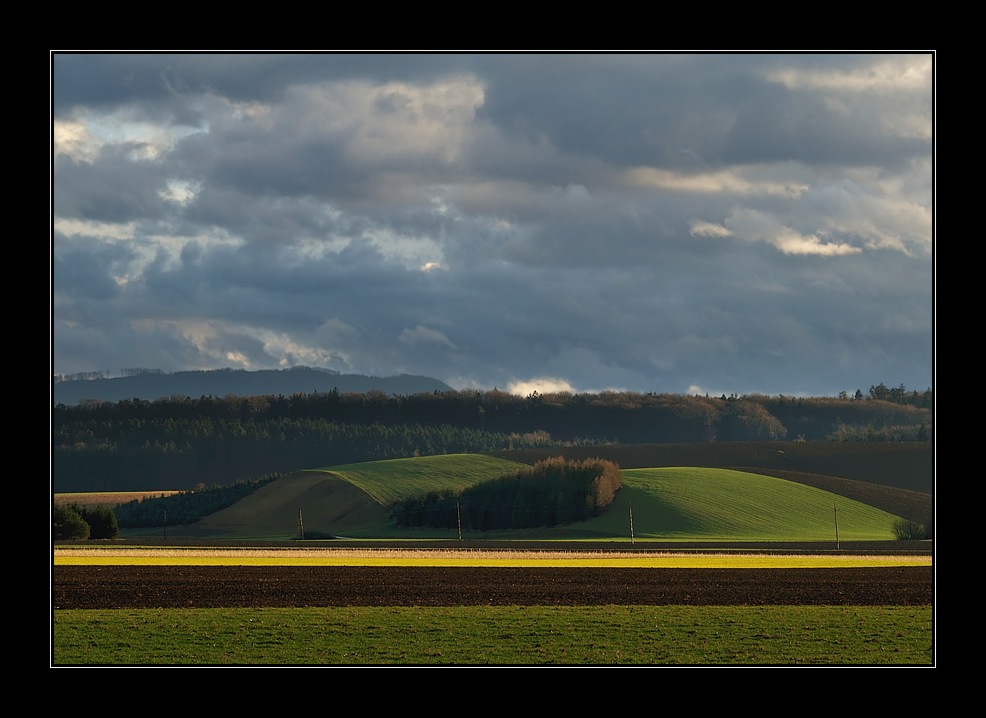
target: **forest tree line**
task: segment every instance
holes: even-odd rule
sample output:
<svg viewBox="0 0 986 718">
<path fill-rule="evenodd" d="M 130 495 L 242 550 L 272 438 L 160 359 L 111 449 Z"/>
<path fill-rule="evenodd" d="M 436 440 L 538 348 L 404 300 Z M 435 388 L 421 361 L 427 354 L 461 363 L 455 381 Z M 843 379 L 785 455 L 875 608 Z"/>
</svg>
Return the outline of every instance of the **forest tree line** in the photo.
<svg viewBox="0 0 986 718">
<path fill-rule="evenodd" d="M 57 405 L 52 408 L 52 481 L 55 491 L 185 490 L 200 485 L 227 485 L 273 473 L 373 460 L 453 453 L 488 453 L 541 446 L 758 441 L 932 441 L 934 426 L 933 393 L 908 391 L 901 386 L 892 390 L 881 384 L 868 391 L 821 399 L 754 395 L 716 397 L 624 392 L 531 394 L 525 398 L 499 391 L 447 391 L 398 396 L 375 392 L 363 394 L 332 392 L 284 396 L 173 398 L 150 401 L 88 402 L 73 406 Z"/>
</svg>

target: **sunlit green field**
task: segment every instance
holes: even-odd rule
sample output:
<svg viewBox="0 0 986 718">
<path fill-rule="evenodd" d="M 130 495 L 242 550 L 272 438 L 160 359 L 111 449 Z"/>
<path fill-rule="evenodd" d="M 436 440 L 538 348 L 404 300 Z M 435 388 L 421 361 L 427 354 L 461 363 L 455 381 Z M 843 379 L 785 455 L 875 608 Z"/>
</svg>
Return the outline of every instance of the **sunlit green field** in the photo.
<svg viewBox="0 0 986 718">
<path fill-rule="evenodd" d="M 893 540 L 892 526 L 897 517 L 868 505 L 806 485 L 767 476 L 724 469 L 670 467 L 622 470 L 623 486 L 613 505 L 605 514 L 584 523 L 581 527 L 587 533 L 626 535 L 630 532 L 641 538 L 735 541 L 796 541 Z"/>
<path fill-rule="evenodd" d="M 321 470 L 330 472 L 359 487 L 383 505 L 433 491 L 453 490 L 457 492 L 474 485 L 528 468 L 525 464 L 489 456 L 474 454 L 444 455 L 377 461 L 337 466 Z"/>
<path fill-rule="evenodd" d="M 931 666 L 934 660 L 932 607 L 757 606 L 753 607 L 649 606 L 552 607 L 474 607 L 400 608 L 396 607 L 100 610 L 62 610 L 53 612 L 52 665 L 161 666 L 202 665 L 229 666 L 270 665 L 435 666 L 516 665 L 757 666 Z"/>
</svg>

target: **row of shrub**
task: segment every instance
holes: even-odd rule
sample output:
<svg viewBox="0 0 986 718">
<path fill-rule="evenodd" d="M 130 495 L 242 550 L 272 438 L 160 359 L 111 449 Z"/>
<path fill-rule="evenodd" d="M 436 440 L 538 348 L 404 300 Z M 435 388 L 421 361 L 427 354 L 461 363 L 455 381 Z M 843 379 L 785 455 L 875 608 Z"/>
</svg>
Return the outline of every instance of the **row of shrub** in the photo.
<svg viewBox="0 0 986 718">
<path fill-rule="evenodd" d="M 121 528 L 140 528 L 163 527 L 170 525 L 185 525 L 193 523 L 231 505 L 269 483 L 281 477 L 281 473 L 271 473 L 259 479 L 250 481 L 238 481 L 229 487 L 216 484 L 210 487 L 200 486 L 195 489 L 174 494 L 137 499 L 119 505 L 114 509 Z"/>
</svg>

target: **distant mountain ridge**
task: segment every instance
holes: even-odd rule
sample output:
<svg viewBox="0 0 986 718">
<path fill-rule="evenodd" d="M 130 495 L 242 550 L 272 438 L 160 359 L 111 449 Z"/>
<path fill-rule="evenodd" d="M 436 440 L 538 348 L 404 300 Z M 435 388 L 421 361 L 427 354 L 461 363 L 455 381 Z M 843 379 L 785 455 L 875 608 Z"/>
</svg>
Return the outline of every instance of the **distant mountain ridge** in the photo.
<svg viewBox="0 0 986 718">
<path fill-rule="evenodd" d="M 75 405 L 88 400 L 115 402 L 132 399 L 151 400 L 181 396 L 196 398 L 203 396 L 224 397 L 228 395 L 243 396 L 283 395 L 325 393 L 337 390 L 341 393 L 364 393 L 375 391 L 402 396 L 438 391 L 443 392 L 453 390 L 450 386 L 434 378 L 404 374 L 387 378 L 354 374 L 342 374 L 329 370 L 305 367 L 296 367 L 291 369 L 250 371 L 229 369 L 168 373 L 148 372 L 124 377 L 61 381 L 52 384 L 52 404 Z"/>
</svg>

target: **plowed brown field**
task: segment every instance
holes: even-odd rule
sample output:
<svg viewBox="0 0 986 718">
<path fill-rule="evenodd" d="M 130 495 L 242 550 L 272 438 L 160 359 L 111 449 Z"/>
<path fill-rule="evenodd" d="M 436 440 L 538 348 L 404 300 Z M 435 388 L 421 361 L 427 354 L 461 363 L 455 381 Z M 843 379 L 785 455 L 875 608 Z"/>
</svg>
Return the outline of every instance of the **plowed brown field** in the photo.
<svg viewBox="0 0 986 718">
<path fill-rule="evenodd" d="M 341 567 L 154 566 L 85 566 L 63 565 L 52 568 L 52 605 L 53 609 L 358 606 L 562 605 L 932 605 L 934 597 L 933 567 L 782 569 L 588 568 Z"/>
</svg>

